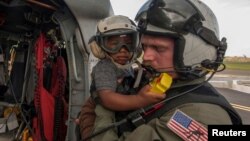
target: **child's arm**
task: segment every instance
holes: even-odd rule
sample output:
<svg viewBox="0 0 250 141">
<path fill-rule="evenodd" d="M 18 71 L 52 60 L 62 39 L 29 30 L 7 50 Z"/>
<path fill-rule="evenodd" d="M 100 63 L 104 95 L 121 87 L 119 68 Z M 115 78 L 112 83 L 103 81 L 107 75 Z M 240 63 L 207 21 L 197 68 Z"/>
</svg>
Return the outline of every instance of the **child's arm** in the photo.
<svg viewBox="0 0 250 141">
<path fill-rule="evenodd" d="M 118 111 L 122 111 L 133 110 L 147 106 L 147 105 L 155 103 L 160 101 L 164 99 L 165 97 L 165 95 L 155 94 L 157 93 L 150 92 L 150 88 L 152 88 L 148 85 L 146 85 L 135 95 L 125 95 L 115 92 L 111 90 L 99 90 L 98 93 L 99 95 L 103 106 L 111 110 Z"/>
</svg>

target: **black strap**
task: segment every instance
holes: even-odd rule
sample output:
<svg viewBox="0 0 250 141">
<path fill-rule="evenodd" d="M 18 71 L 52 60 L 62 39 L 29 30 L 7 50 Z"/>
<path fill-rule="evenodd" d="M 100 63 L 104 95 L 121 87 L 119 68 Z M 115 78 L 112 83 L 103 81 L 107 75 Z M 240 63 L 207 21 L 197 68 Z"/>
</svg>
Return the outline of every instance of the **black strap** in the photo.
<svg viewBox="0 0 250 141">
<path fill-rule="evenodd" d="M 194 24 L 193 30 L 195 31 L 193 31 L 196 35 L 200 36 L 203 40 L 212 45 L 216 47 L 217 47 L 221 46 L 220 42 L 217 38 L 214 32 L 211 30 L 203 26 L 201 22 L 196 22 L 198 23 Z"/>
<path fill-rule="evenodd" d="M 183 95 L 176 99 L 176 98 L 166 102 L 161 109 L 156 111 L 152 114 L 146 117 L 144 117 L 145 121 L 148 122 L 153 119 L 161 117 L 163 114 L 176 107 L 187 103 L 209 103 L 221 106 L 221 107 L 227 111 L 231 119 L 233 124 L 237 125 L 241 125 L 242 123 L 242 121 L 239 115 L 223 96 L 216 91 L 209 83 L 206 83 L 206 84 L 195 90 L 191 93 L 186 93 L 188 94 Z M 180 92 L 174 90 L 170 93 L 167 94 L 170 95 L 166 98 L 170 98 Z M 193 86 L 188 86 L 183 89 L 190 89 L 190 87 L 195 87 Z"/>
<path fill-rule="evenodd" d="M 187 103 L 208 103 L 218 105 L 225 109 L 229 115 L 233 124 L 236 125 L 242 125 L 242 121 L 240 116 L 238 114 L 234 109 L 223 96 L 216 91 L 209 83 L 206 82 L 202 85 L 198 85 L 186 86 L 181 88 L 172 89 L 167 92 L 167 96 L 166 100 L 164 100 L 163 104 L 162 102 L 133 112 L 129 114 L 126 118 L 127 122 L 120 125 L 119 126 L 127 127 L 131 127 L 130 129 L 126 128 L 123 128 L 123 131 L 119 131 L 121 132 L 128 131 L 132 131 L 137 127 L 143 124 L 147 123 L 152 120 L 152 119 L 161 117 L 162 115 L 174 108 Z M 189 91 L 192 90 L 191 92 Z"/>
</svg>

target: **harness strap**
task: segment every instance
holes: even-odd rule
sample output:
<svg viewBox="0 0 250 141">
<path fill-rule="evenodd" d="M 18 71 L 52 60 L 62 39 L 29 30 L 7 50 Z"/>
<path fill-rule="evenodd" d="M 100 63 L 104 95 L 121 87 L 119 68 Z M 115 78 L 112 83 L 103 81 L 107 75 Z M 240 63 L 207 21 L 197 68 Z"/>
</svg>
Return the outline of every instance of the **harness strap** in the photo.
<svg viewBox="0 0 250 141">
<path fill-rule="evenodd" d="M 178 99 L 173 99 L 164 103 L 164 104 L 161 108 L 161 110 L 156 110 L 154 113 L 147 116 L 145 118 L 146 123 L 155 118 L 158 118 L 162 116 L 163 114 L 177 106 L 182 105 L 188 103 L 209 103 L 221 106 L 221 107 L 227 111 L 231 119 L 233 124 L 237 125 L 241 125 L 242 123 L 242 121 L 239 115 L 238 114 L 232 106 L 228 103 L 226 99 L 213 88 L 209 83 L 205 83 L 205 85 L 200 88 L 195 90 L 191 93 L 188 93 L 179 97 Z M 170 98 L 175 95 L 179 93 L 178 91 L 174 91 L 170 93 L 168 93 L 168 98 Z M 188 86 L 183 89 L 190 89 L 190 87 L 195 87 L 193 86 Z"/>
<path fill-rule="evenodd" d="M 137 76 L 134 83 L 133 88 L 137 88 L 139 85 L 140 84 L 143 72 L 143 69 L 141 65 L 138 61 L 134 62 L 138 65 L 138 71 Z"/>
<path fill-rule="evenodd" d="M 188 103 L 209 103 L 221 106 L 222 108 L 226 110 L 230 117 L 234 125 L 242 125 L 242 121 L 239 115 L 238 114 L 226 100 L 223 96 L 216 91 L 209 83 L 205 83 L 204 85 L 197 89 L 189 93 L 182 95 L 180 94 L 191 89 L 197 86 L 198 85 L 193 85 L 187 86 L 181 89 L 181 92 L 178 88 L 176 89 L 169 90 L 168 93 L 167 99 L 171 100 L 167 100 L 163 103 L 159 103 L 152 106 L 152 105 L 142 109 L 136 111 L 128 115 L 127 119 L 128 119 L 126 123 L 118 126 L 122 126 L 133 127 L 135 128 L 127 129 L 126 131 L 131 131 L 137 127 L 150 121 L 155 118 L 159 118 L 164 114 L 170 110 L 181 105 Z M 171 97 L 174 97 L 179 94 L 181 95 L 177 99 Z M 133 126 L 130 125 L 132 124 Z"/>
</svg>

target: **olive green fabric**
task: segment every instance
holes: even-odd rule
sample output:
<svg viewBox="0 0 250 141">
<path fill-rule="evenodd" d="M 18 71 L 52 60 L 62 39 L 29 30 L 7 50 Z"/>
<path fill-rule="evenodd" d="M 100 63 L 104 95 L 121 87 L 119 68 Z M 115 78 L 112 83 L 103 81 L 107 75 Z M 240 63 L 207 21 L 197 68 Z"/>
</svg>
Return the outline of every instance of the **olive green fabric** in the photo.
<svg viewBox="0 0 250 141">
<path fill-rule="evenodd" d="M 115 122 L 115 112 L 109 110 L 103 107 L 102 105 L 98 104 L 97 104 L 95 109 L 96 117 L 94 126 L 94 130 L 93 133 L 94 133 L 110 125 Z M 114 129 L 107 130 L 107 131 L 92 138 L 91 141 L 114 141 L 118 139 L 117 132 L 116 128 L 112 128 Z"/>
<path fill-rule="evenodd" d="M 118 139 L 117 134 L 117 129 L 115 128 L 109 130 L 103 133 L 92 138 L 92 141 L 182 141 L 182 139 L 168 128 L 166 125 L 169 120 L 177 109 L 180 110 L 195 120 L 202 124 L 207 128 L 207 125 L 212 124 L 232 124 L 231 119 L 226 110 L 218 105 L 206 103 L 185 103 L 172 109 L 165 113 L 159 118 L 155 118 L 150 121 L 146 124 L 142 125 L 138 127 L 132 132 L 124 132 Z M 95 132 L 109 125 L 115 121 L 115 117 L 112 112 L 104 108 L 99 105 L 100 107 L 96 109 L 96 113 L 102 113 L 102 115 L 98 115 L 96 122 L 101 125 L 99 127 L 95 127 Z M 196 84 L 200 84 L 205 78 L 201 78 L 195 80 L 183 83 L 184 82 L 175 82 L 175 88 Z M 102 119 L 102 123 L 98 123 L 98 119 Z M 103 122 L 105 118 L 105 122 Z"/>
<path fill-rule="evenodd" d="M 219 106 L 213 104 L 201 103 L 189 103 L 177 107 L 169 111 L 162 116 L 162 117 L 151 120 L 148 124 L 142 125 L 137 128 L 132 132 L 130 133 L 126 132 L 118 139 L 117 135 L 116 134 L 116 129 L 111 129 L 104 133 L 93 138 L 92 141 L 182 141 L 182 139 L 168 128 L 166 125 L 169 120 L 177 109 L 181 110 L 183 112 L 191 117 L 195 120 L 202 124 L 207 128 L 207 125 L 212 124 L 232 124 L 231 120 L 229 116 L 225 110 Z M 107 122 L 102 125 L 103 127 L 109 125 L 111 121 L 111 119 L 114 120 L 109 114 L 109 118 L 105 117 Z M 94 129 L 99 129 L 103 128 L 99 126 Z M 106 109 L 98 108 L 98 110 L 104 110 Z M 105 118 L 103 117 L 97 117 L 100 118 Z"/>
<path fill-rule="evenodd" d="M 185 113 L 191 117 L 195 120 L 202 124 L 207 128 L 207 125 L 212 124 L 232 124 L 231 119 L 225 110 L 223 109 L 219 106 L 211 104 L 201 103 L 188 103 L 190 104 L 186 104 L 176 107 L 177 108 L 171 110 L 158 119 L 154 119 L 147 124 L 151 126 L 152 128 L 153 126 L 160 137 L 161 137 L 162 141 L 168 141 L 166 140 L 173 141 L 177 141 L 182 140 L 179 136 L 172 132 L 166 125 L 169 120 L 177 109 L 178 109 Z M 143 140 L 146 141 L 150 141 L 148 140 Z"/>
</svg>

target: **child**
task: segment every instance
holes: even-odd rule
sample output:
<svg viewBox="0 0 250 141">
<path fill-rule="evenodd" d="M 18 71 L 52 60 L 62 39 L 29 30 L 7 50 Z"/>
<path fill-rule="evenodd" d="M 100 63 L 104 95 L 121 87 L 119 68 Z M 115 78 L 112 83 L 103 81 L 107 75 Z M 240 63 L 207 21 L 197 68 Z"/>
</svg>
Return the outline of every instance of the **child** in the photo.
<svg viewBox="0 0 250 141">
<path fill-rule="evenodd" d="M 155 94 L 149 91 L 150 87 L 151 86 L 147 85 L 140 90 L 138 94 L 128 94 L 127 90 L 121 84 L 124 78 L 129 76 L 133 76 L 133 72 L 131 68 L 131 65 L 138 56 L 138 36 L 134 22 L 127 17 L 118 15 L 119 16 L 112 16 L 104 19 L 99 22 L 97 26 L 97 34 L 90 43 L 90 46 L 93 53 L 97 58 L 101 59 L 92 70 L 92 81 L 90 89 L 91 95 L 94 100 L 96 104 L 95 111 L 96 116 L 93 133 L 102 129 L 108 126 L 112 123 L 116 121 L 115 112 L 112 111 L 125 111 L 134 110 L 157 102 L 163 99 L 164 95 Z M 94 137 L 92 140 L 96 140 L 100 141 L 108 136 L 113 137 L 118 133 L 113 130 L 109 130 L 104 133 Z"/>
</svg>

